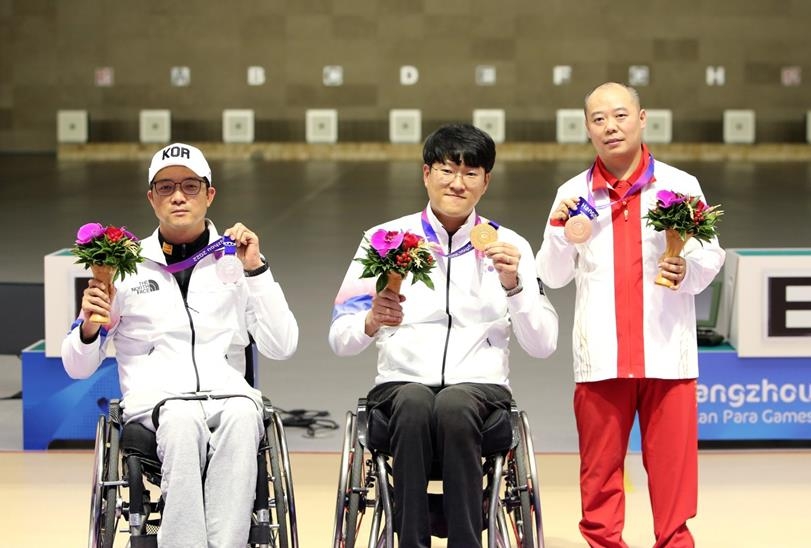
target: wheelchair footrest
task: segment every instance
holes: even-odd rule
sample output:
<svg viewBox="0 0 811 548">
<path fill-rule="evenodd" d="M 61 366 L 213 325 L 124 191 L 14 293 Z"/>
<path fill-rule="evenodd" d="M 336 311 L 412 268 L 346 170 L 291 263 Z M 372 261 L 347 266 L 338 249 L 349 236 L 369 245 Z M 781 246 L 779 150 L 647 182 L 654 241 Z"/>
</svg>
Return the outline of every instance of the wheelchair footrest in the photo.
<svg viewBox="0 0 811 548">
<path fill-rule="evenodd" d="M 137 536 L 130 537 L 130 548 L 158 548 L 157 535 L 153 534 L 149 534 L 151 535 Z"/>
</svg>

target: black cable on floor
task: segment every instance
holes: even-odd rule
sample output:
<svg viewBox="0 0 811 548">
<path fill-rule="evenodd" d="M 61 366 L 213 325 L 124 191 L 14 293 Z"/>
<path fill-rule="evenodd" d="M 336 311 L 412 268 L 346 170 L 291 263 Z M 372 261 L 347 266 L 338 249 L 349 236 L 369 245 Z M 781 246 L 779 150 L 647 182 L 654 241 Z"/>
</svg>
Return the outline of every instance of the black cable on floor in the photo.
<svg viewBox="0 0 811 548">
<path fill-rule="evenodd" d="M 279 414 L 282 419 L 282 424 L 286 427 L 305 428 L 304 436 L 314 438 L 323 436 L 329 431 L 338 429 L 339 425 L 333 420 L 326 417 L 330 416 L 328 411 L 323 411 L 300 409 L 286 410 L 276 407 L 275 410 Z"/>
</svg>

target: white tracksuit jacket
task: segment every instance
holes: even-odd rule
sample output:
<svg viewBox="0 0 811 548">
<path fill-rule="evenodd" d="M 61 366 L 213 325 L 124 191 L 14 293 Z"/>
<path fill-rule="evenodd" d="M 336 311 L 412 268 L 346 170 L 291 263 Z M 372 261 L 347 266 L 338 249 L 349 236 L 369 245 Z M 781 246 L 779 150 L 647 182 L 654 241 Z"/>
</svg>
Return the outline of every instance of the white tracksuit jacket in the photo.
<svg viewBox="0 0 811 548">
<path fill-rule="evenodd" d="M 524 289 L 513 297 L 507 297 L 490 259 L 477 257 L 475 250 L 453 258 L 434 255 L 438 262 L 431 273 L 434 291 L 421 283 L 413 284 L 410 274 L 402 282 L 404 321 L 397 327 L 382 327 L 375 337 L 368 337 L 364 331 L 364 323 L 374 292 L 375 278 L 359 279 L 363 266 L 357 261 L 351 262 L 336 300 L 329 335 L 330 346 L 337 355 L 346 356 L 358 354 L 375 341 L 378 348 L 378 369 L 375 384 L 394 381 L 419 382 L 433 387 L 466 382 L 499 384 L 509 388 L 508 345 L 511 327 L 523 349 L 532 357 L 547 357 L 555 350 L 558 330 L 557 314 L 545 295 L 539 292 L 532 251 L 528 242 L 513 231 L 502 226 L 498 230 L 498 239 L 516 245 L 521 254 L 518 270 Z M 474 211 L 451 239 L 428 207 L 428 218 L 444 251 L 459 249 L 469 241 L 469 233 L 477 218 Z M 407 230 L 424 237 L 420 212 L 382 224 L 366 232 L 366 238 L 379 228 L 389 230 Z M 362 241 L 355 255 L 356 259 L 365 256 L 362 246 L 368 245 Z"/>
<path fill-rule="evenodd" d="M 602 208 L 593 223 L 592 238 L 581 244 L 573 245 L 564 238 L 563 227 L 550 225 L 548 213 L 543 242 L 537 256 L 538 273 L 546 286 L 555 288 L 562 287 L 574 279 L 576 284 L 576 295 L 573 334 L 574 377 L 576 382 L 588 382 L 617 378 L 617 339 L 614 294 L 614 259 L 611 208 Z M 708 286 L 724 264 L 725 253 L 719 246 L 717 238 L 702 245 L 694 239 L 689 239 L 682 254 L 687 262 L 686 277 L 676 291 L 656 285 L 654 280 L 659 270 L 657 265 L 665 247 L 665 234 L 646 226 L 646 220 L 641 219 L 642 229 L 644 355 L 645 376 L 649 378 L 672 379 L 697 378 L 698 372 L 694 296 Z M 654 181 L 641 190 L 640 215 L 645 215 L 656 203 L 656 193 L 664 189 L 691 195 L 704 196 L 696 177 L 659 161 L 655 161 Z M 587 195 L 587 170 L 559 186 L 552 210 L 565 198 Z M 608 203 L 609 199 L 605 191 L 598 191 L 594 196 L 597 206 Z"/>
<path fill-rule="evenodd" d="M 248 394 L 261 404 L 261 394 L 244 380 L 245 361 L 244 350 L 249 343 L 249 333 L 254 337 L 259 351 L 271 359 L 287 359 L 295 352 L 298 339 L 298 326 L 281 289 L 269 270 L 257 276 L 241 279 L 237 284 L 223 284 L 216 275 L 214 254 L 209 255 L 194 265 L 185 304 L 176 278 L 164 269 L 165 261 L 156 232 L 141 242 L 144 261 L 138 265 L 137 273 L 115 283 L 116 293 L 112 306 L 110 330 L 103 328 L 95 342 L 86 345 L 80 340 L 79 319 L 62 344 L 62 359 L 67 373 L 74 378 L 87 378 L 96 370 L 105 357 L 106 342 L 114 341 L 126 421 L 149 414 L 156 403 L 167 397 L 198 392 L 229 394 Z M 215 226 L 209 220 L 210 243 L 219 239 Z"/>
</svg>

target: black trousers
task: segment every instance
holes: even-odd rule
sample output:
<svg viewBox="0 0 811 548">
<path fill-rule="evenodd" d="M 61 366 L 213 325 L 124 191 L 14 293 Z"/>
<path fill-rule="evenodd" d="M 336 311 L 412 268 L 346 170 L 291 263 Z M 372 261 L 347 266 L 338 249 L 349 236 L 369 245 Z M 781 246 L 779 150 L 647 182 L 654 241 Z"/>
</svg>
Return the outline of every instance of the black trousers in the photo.
<svg viewBox="0 0 811 548">
<path fill-rule="evenodd" d="M 468 383 L 439 387 L 431 387 L 417 383 L 386 383 L 375 387 L 368 394 L 366 407 L 379 409 L 390 417 L 389 430 L 393 455 L 392 470 L 394 486 L 394 526 L 398 532 L 399 548 L 427 548 L 431 546 L 427 488 L 433 459 L 442 461 L 443 502 L 448 529 L 448 548 L 475 548 L 481 546 L 483 492 L 482 487 L 481 430 L 485 419 L 498 408 L 510 410 L 511 394 L 504 386 Z"/>
</svg>

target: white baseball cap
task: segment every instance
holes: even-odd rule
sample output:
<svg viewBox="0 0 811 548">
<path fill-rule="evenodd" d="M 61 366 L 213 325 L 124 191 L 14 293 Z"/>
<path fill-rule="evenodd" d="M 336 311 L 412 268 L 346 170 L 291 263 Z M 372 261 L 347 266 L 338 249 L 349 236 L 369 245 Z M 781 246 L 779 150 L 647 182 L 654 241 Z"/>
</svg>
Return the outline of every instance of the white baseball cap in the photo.
<svg viewBox="0 0 811 548">
<path fill-rule="evenodd" d="M 174 166 L 184 166 L 190 169 L 197 175 L 208 180 L 210 185 L 212 181 L 211 170 L 201 150 L 193 146 L 181 143 L 173 143 L 158 151 L 152 158 L 148 174 L 148 184 L 151 185 L 156 174 L 165 167 Z"/>
</svg>

